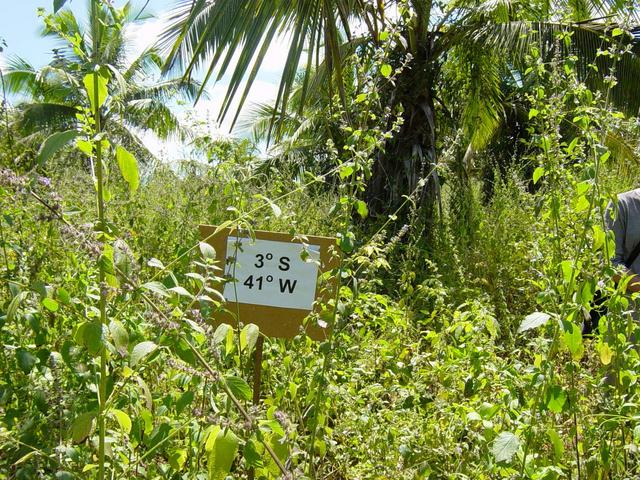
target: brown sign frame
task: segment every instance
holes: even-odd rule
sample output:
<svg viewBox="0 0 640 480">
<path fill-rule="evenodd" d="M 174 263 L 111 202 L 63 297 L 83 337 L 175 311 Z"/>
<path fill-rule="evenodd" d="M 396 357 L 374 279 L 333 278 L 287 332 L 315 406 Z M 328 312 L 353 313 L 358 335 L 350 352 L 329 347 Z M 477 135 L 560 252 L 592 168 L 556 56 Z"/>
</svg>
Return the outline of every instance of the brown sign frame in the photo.
<svg viewBox="0 0 640 480">
<path fill-rule="evenodd" d="M 227 301 L 224 311 L 217 311 L 213 317 L 214 325 L 225 323 L 236 326 L 240 323 L 245 324 L 253 323 L 257 325 L 264 336 L 282 338 L 292 338 L 301 333 L 303 328 L 308 336 L 315 340 L 325 340 L 329 332 L 328 328 L 322 328 L 314 322 L 303 322 L 312 312 L 320 313 L 320 308 L 334 298 L 338 282 L 335 276 L 324 278 L 323 274 L 339 267 L 341 259 L 335 238 L 303 235 L 304 244 L 320 246 L 320 264 L 318 270 L 318 279 L 313 310 L 306 310 L 259 305 Z M 217 264 L 224 272 L 226 265 L 227 237 L 246 237 L 249 232 L 241 231 L 239 236 L 234 228 L 221 228 L 211 225 L 199 225 L 201 239 L 212 246 L 216 250 Z M 252 232 L 256 239 L 303 244 L 302 238 L 284 233 L 257 230 Z M 225 285 L 221 283 L 214 287 L 222 293 Z"/>
</svg>

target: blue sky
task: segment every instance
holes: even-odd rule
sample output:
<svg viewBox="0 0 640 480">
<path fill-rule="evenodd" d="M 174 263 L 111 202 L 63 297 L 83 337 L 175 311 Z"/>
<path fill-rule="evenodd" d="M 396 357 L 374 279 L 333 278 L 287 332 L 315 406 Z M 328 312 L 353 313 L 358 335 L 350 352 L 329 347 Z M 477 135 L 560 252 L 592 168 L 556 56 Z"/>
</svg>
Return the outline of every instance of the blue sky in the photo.
<svg viewBox="0 0 640 480">
<path fill-rule="evenodd" d="M 36 13 L 39 7 L 51 12 L 53 8 L 53 0 L 0 0 L 0 37 L 8 43 L 3 56 L 20 56 L 37 68 L 49 62 L 52 50 L 57 44 L 50 39 L 39 36 L 43 23 Z M 274 43 L 267 54 L 261 70 L 255 81 L 243 112 L 255 102 L 267 102 L 275 98 L 287 47 L 285 40 Z M 228 74 L 216 84 L 211 83 L 207 85 L 208 99 L 202 100 L 195 106 L 182 107 L 180 113 L 185 119 L 190 118 L 200 122 L 203 133 L 224 135 L 228 133 L 228 125 L 215 125 L 211 120 L 217 117 L 218 110 L 226 91 L 230 75 Z M 143 23 L 130 32 L 133 43 L 140 52 L 162 31 L 162 14 L 167 12 L 177 0 L 150 0 L 144 12 L 153 14 L 158 18 Z M 168 161 L 185 156 L 185 151 L 178 145 L 165 142 L 160 142 L 148 133 L 141 132 L 141 136 L 150 149 Z M 69 0 L 67 4 L 80 19 L 85 17 L 88 4 L 87 0 Z M 145 0 L 132 0 L 135 12 L 145 4 Z M 233 131 L 234 136 L 243 136 L 245 132 Z M 117 6 L 124 4 L 124 0 L 114 0 Z M 0 69 L 3 63 L 0 57 Z"/>
<path fill-rule="evenodd" d="M 0 16 L 0 37 L 5 39 L 7 46 L 6 53 L 10 55 L 17 55 L 24 58 L 37 67 L 44 65 L 50 60 L 51 49 L 55 47 L 55 42 L 47 38 L 43 38 L 38 34 L 44 24 L 37 14 L 38 8 L 43 8 L 48 12 L 53 11 L 53 0 L 1 0 L 0 2 L 9 5 L 2 5 L 2 12 Z M 151 0 L 145 11 L 156 15 L 160 15 L 170 9 L 176 0 Z M 79 17 L 84 17 L 86 13 L 87 0 L 71 0 L 67 3 Z M 143 7 L 145 2 L 136 0 L 132 2 L 136 11 Z M 123 1 L 116 1 L 116 5 L 123 5 Z"/>
</svg>

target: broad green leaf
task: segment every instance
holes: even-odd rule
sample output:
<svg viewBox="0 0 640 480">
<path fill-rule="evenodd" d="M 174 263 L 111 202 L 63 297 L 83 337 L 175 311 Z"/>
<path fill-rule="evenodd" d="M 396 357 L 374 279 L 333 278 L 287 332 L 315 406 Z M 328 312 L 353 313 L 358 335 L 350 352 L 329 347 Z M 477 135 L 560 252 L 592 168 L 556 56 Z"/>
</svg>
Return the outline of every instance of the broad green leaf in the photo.
<svg viewBox="0 0 640 480">
<path fill-rule="evenodd" d="M 340 167 L 340 168 L 338 172 L 341 179 L 343 180 L 348 177 L 351 176 L 354 170 L 354 166 L 351 164 L 345 164 Z"/>
<path fill-rule="evenodd" d="M 603 247 L 606 239 L 606 235 L 604 231 L 600 226 L 594 224 L 593 229 L 593 251 L 597 251 Z"/>
<path fill-rule="evenodd" d="M 621 35 L 626 32 L 622 29 L 618 27 L 617 27 L 613 29 L 611 34 L 613 38 Z"/>
<path fill-rule="evenodd" d="M 178 415 L 194 400 L 195 396 L 193 391 L 189 390 L 182 394 L 180 398 L 176 401 L 176 412 Z"/>
<path fill-rule="evenodd" d="M 164 269 L 165 267 L 163 263 L 159 259 L 155 258 L 151 258 L 147 263 L 148 266 L 155 268 Z"/>
<path fill-rule="evenodd" d="M 206 429 L 210 431 L 205 436 L 206 439 L 205 444 L 205 452 L 212 452 L 215 445 L 216 440 L 221 430 L 221 426 L 211 426 Z"/>
<path fill-rule="evenodd" d="M 529 111 L 528 117 L 529 119 L 530 120 L 535 117 L 538 116 L 539 112 L 537 109 L 533 108 L 532 107 Z M 534 182 L 535 184 L 535 179 Z"/>
<path fill-rule="evenodd" d="M 549 390 L 547 396 L 547 401 L 546 405 L 549 410 L 555 413 L 561 413 L 566 402 L 566 395 L 560 386 L 554 384 Z"/>
<path fill-rule="evenodd" d="M 562 440 L 558 432 L 554 429 L 548 429 L 547 434 L 553 446 L 555 456 L 557 460 L 562 460 L 564 457 L 564 445 Z"/>
<path fill-rule="evenodd" d="M 61 132 L 57 132 L 49 136 L 42 144 L 38 152 L 37 161 L 41 166 L 51 158 L 51 157 L 80 134 L 75 130 L 68 130 Z"/>
<path fill-rule="evenodd" d="M 68 291 L 63 287 L 58 287 L 56 291 L 56 295 L 58 299 L 62 303 L 65 305 L 69 304 L 71 300 L 71 297 Z"/>
<path fill-rule="evenodd" d="M 128 353 L 128 346 L 129 338 L 128 333 L 126 329 L 122 323 L 116 320 L 112 320 L 109 326 L 110 333 L 116 347 L 120 354 L 125 355 Z"/>
<path fill-rule="evenodd" d="M 356 203 L 356 210 L 358 213 L 362 218 L 366 218 L 368 215 L 368 210 L 367 206 L 365 202 L 361 200 L 357 200 Z"/>
<path fill-rule="evenodd" d="M 216 258 L 216 252 L 214 248 L 209 244 L 205 242 L 200 242 L 199 245 L 200 250 L 203 258 L 207 260 L 215 260 Z"/>
<path fill-rule="evenodd" d="M 492 452 L 497 463 L 502 461 L 509 462 L 518 450 L 520 446 L 520 441 L 516 435 L 510 432 L 501 432 L 495 440 L 492 447 Z"/>
<path fill-rule="evenodd" d="M 388 78 L 391 74 L 393 70 L 390 64 L 383 64 L 380 68 L 380 73 L 386 78 Z"/>
<path fill-rule="evenodd" d="M 136 345 L 133 349 L 130 359 L 130 363 L 131 367 L 136 365 L 145 358 L 156 350 L 157 346 L 154 342 L 150 341 L 145 341 Z"/>
<path fill-rule="evenodd" d="M 169 295 L 168 291 L 165 285 L 160 282 L 156 281 L 152 281 L 142 285 L 142 288 L 163 297 L 168 297 Z"/>
<path fill-rule="evenodd" d="M 91 106 L 92 111 L 94 112 L 104 104 L 108 95 L 108 76 L 100 72 L 93 72 L 85 75 L 83 81 Z M 95 82 L 97 77 L 97 106 L 95 102 L 96 98 Z"/>
<path fill-rule="evenodd" d="M 76 417 L 72 425 L 72 439 L 74 443 L 79 443 L 85 440 L 91 433 L 93 427 L 95 416 L 94 412 L 85 412 Z"/>
<path fill-rule="evenodd" d="M 605 342 L 605 343 L 600 344 L 598 348 L 599 354 L 600 359 L 603 365 L 609 365 L 611 362 L 614 353 L 609 344 Z"/>
<path fill-rule="evenodd" d="M 523 320 L 518 329 L 518 333 L 519 333 L 536 328 L 547 323 L 550 318 L 549 314 L 542 312 L 535 312 L 530 314 Z"/>
<path fill-rule="evenodd" d="M 573 360 L 577 361 L 581 359 L 584 352 L 584 348 L 582 338 L 582 332 L 580 328 L 572 322 L 568 321 L 563 322 L 564 332 L 564 342 L 572 356 Z"/>
<path fill-rule="evenodd" d="M 53 299 L 48 297 L 42 300 L 42 305 L 48 310 L 52 312 L 54 312 L 58 311 L 59 307 L 58 303 Z"/>
<path fill-rule="evenodd" d="M 263 468 L 262 454 L 260 450 L 261 445 L 252 439 L 249 439 L 245 444 L 243 451 L 243 456 L 248 466 L 254 468 Z"/>
<path fill-rule="evenodd" d="M 76 141 L 76 146 L 81 152 L 85 153 L 89 157 L 93 156 L 93 145 L 89 140 L 79 139 L 77 140 Z"/>
<path fill-rule="evenodd" d="M 241 350 L 246 351 L 248 354 L 252 351 L 257 341 L 259 334 L 259 329 L 257 325 L 249 323 L 245 326 L 240 333 L 240 344 Z"/>
<path fill-rule="evenodd" d="M 121 429 L 128 435 L 131 431 L 132 423 L 130 418 L 128 414 L 121 410 L 117 409 L 111 409 L 110 412 L 115 418 Z"/>
<path fill-rule="evenodd" d="M 537 184 L 539 180 L 545 173 L 545 168 L 543 167 L 538 167 L 534 170 L 533 177 L 533 183 L 536 184 Z"/>
<path fill-rule="evenodd" d="M 131 153 L 121 146 L 116 146 L 116 156 L 119 167 L 124 180 L 128 183 L 130 191 L 133 193 L 138 189 L 139 183 L 139 176 L 138 163 L 135 157 Z"/>
<path fill-rule="evenodd" d="M 18 348 L 16 351 L 16 359 L 19 367 L 25 374 L 29 374 L 35 365 L 38 358 L 30 353 L 30 352 L 23 348 Z"/>
<path fill-rule="evenodd" d="M 86 347 L 90 355 L 93 356 L 97 355 L 101 350 L 103 344 L 102 333 L 102 326 L 99 320 L 93 320 L 85 323 L 79 327 L 80 343 Z"/>
<path fill-rule="evenodd" d="M 234 396 L 240 399 L 248 400 L 252 400 L 252 392 L 251 388 L 244 379 L 236 376 L 225 376 L 225 381 L 231 392 Z"/>
<path fill-rule="evenodd" d="M 238 450 L 239 441 L 236 435 L 229 429 L 219 432 L 216 438 L 214 446 L 209 455 L 208 460 L 208 470 L 209 480 L 224 480 L 230 471 L 232 465 Z"/>
<path fill-rule="evenodd" d="M 172 292 L 176 293 L 181 296 L 184 296 L 189 298 L 193 298 L 193 295 L 183 287 L 179 286 L 176 286 L 169 289 L 168 290 Z"/>
<path fill-rule="evenodd" d="M 178 449 L 173 451 L 169 457 L 169 463 L 173 469 L 178 472 L 182 471 L 183 468 L 187 459 L 187 451 L 183 449 Z"/>
<path fill-rule="evenodd" d="M 230 325 L 222 323 L 216 329 L 213 335 L 213 344 L 216 345 L 222 344 L 226 338 L 230 330 L 233 336 L 233 331 Z"/>
</svg>

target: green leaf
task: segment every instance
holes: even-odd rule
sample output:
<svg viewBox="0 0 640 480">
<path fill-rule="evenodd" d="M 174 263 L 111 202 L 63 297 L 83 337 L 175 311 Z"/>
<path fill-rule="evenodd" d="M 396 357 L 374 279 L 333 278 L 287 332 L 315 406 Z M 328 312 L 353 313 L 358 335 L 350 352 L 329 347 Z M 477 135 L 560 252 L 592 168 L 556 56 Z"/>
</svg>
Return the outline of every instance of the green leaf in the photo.
<svg viewBox="0 0 640 480">
<path fill-rule="evenodd" d="M 221 431 L 221 426 L 211 426 L 207 428 L 208 433 L 205 433 L 205 452 L 212 452 L 214 448 L 218 435 Z"/>
<path fill-rule="evenodd" d="M 528 115 L 529 120 L 530 120 L 535 117 L 538 116 L 539 112 L 537 109 L 533 108 L 531 108 Z"/>
<path fill-rule="evenodd" d="M 246 351 L 248 354 L 252 351 L 257 341 L 259 334 L 259 326 L 250 323 L 245 326 L 240 333 L 240 344 L 241 350 Z"/>
<path fill-rule="evenodd" d="M 227 337 L 230 330 L 233 336 L 233 331 L 230 325 L 222 323 L 216 329 L 213 335 L 213 345 L 218 345 L 223 343 Z"/>
<path fill-rule="evenodd" d="M 243 456 L 246 462 L 249 467 L 258 468 L 263 468 L 262 454 L 259 450 L 259 446 L 253 439 L 249 439 L 245 444 L 243 451 Z"/>
<path fill-rule="evenodd" d="M 122 323 L 116 320 L 112 320 L 109 326 L 110 333 L 116 347 L 120 354 L 125 355 L 128 353 L 128 346 L 129 338 L 128 333 L 126 329 Z"/>
<path fill-rule="evenodd" d="M 19 367 L 25 374 L 29 374 L 35 365 L 38 358 L 23 348 L 18 348 L 16 351 L 16 359 Z"/>
<path fill-rule="evenodd" d="M 518 329 L 518 333 L 519 333 L 536 328 L 547 323 L 547 321 L 551 318 L 549 314 L 542 312 L 535 312 L 530 314 L 523 320 Z"/>
<path fill-rule="evenodd" d="M 239 377 L 235 376 L 225 376 L 225 381 L 231 392 L 235 396 L 240 399 L 248 400 L 252 400 L 252 391 L 250 387 L 245 380 Z"/>
<path fill-rule="evenodd" d="M 76 146 L 79 150 L 87 155 L 87 156 L 92 157 L 93 155 L 93 144 L 88 140 L 80 139 L 76 141 Z"/>
<path fill-rule="evenodd" d="M 42 305 L 48 310 L 52 312 L 54 312 L 58 311 L 59 307 L 58 303 L 53 299 L 48 297 L 42 300 Z"/>
<path fill-rule="evenodd" d="M 229 429 L 219 432 L 216 438 L 214 446 L 209 455 L 208 460 L 208 470 L 209 480 L 224 480 L 230 471 L 232 465 L 238 450 L 239 441 L 236 435 Z"/>
<path fill-rule="evenodd" d="M 549 410 L 555 413 L 561 413 L 564 405 L 566 401 L 566 395 L 560 386 L 554 384 L 548 391 L 547 396 L 547 400 L 546 405 Z"/>
<path fill-rule="evenodd" d="M 598 345 L 597 347 L 600 359 L 603 365 L 608 365 L 610 364 L 614 354 L 614 352 L 611 348 L 607 342 Z"/>
<path fill-rule="evenodd" d="M 94 112 L 100 108 L 105 102 L 108 95 L 108 77 L 102 74 L 102 69 L 101 72 L 93 72 L 85 75 L 83 81 L 91 106 L 92 111 Z M 99 103 L 95 104 L 96 98 L 95 83 L 97 77 L 97 99 Z"/>
<path fill-rule="evenodd" d="M 369 94 L 363 93 L 361 93 L 357 95 L 355 99 L 355 103 L 361 103 L 367 99 L 368 95 Z"/>
<path fill-rule="evenodd" d="M 581 359 L 584 353 L 584 348 L 582 338 L 582 329 L 572 322 L 568 321 L 563 323 L 564 331 L 564 342 L 572 356 L 573 360 L 578 361 Z"/>
<path fill-rule="evenodd" d="M 354 166 L 351 164 L 345 164 L 340 167 L 339 172 L 338 171 L 341 180 L 343 180 L 348 177 L 351 176 L 354 171 Z"/>
<path fill-rule="evenodd" d="M 49 136 L 42 144 L 38 152 L 37 161 L 41 166 L 51 158 L 51 157 L 80 134 L 75 130 L 68 130 L 61 132 L 57 132 Z"/>
<path fill-rule="evenodd" d="M 612 34 L 611 32 L 612 37 L 616 37 L 621 35 L 624 34 L 625 31 L 622 29 L 618 27 L 617 27 L 613 29 Z"/>
<path fill-rule="evenodd" d="M 492 452 L 497 463 L 502 461 L 509 462 L 518 450 L 520 446 L 520 441 L 516 435 L 510 432 L 501 432 L 495 440 L 492 447 Z"/>
<path fill-rule="evenodd" d="M 557 460 L 562 460 L 564 457 L 564 445 L 562 440 L 558 432 L 554 429 L 548 429 L 547 434 L 553 446 L 555 456 Z"/>
<path fill-rule="evenodd" d="M 93 427 L 95 416 L 93 412 L 86 412 L 76 417 L 72 425 L 72 439 L 74 443 L 79 443 L 85 440 L 91 433 Z"/>
<path fill-rule="evenodd" d="M 182 471 L 183 468 L 187 459 L 187 451 L 183 449 L 177 449 L 172 452 L 169 458 L 169 463 L 173 469 L 178 472 Z"/>
<path fill-rule="evenodd" d="M 117 409 L 111 409 L 110 412 L 115 418 L 120 427 L 124 433 L 129 434 L 131 431 L 132 423 L 130 418 L 128 414 L 121 410 Z"/>
<path fill-rule="evenodd" d="M 368 215 L 368 210 L 367 206 L 365 202 L 361 200 L 357 200 L 356 203 L 356 210 L 358 213 L 362 218 L 366 218 Z"/>
<path fill-rule="evenodd" d="M 380 73 L 386 78 L 388 78 L 391 74 L 393 70 L 390 64 L 383 64 L 380 68 Z"/>
<path fill-rule="evenodd" d="M 200 241 L 199 246 L 202 256 L 205 260 L 215 260 L 216 258 L 216 252 L 214 248 L 209 244 L 205 242 L 201 242 Z"/>
<path fill-rule="evenodd" d="M 59 287 L 56 291 L 56 295 L 60 301 L 62 303 L 66 305 L 70 304 L 71 298 L 71 297 L 68 291 L 63 287 Z"/>
<path fill-rule="evenodd" d="M 195 396 L 193 391 L 189 390 L 183 393 L 176 403 L 176 412 L 178 415 L 193 401 Z"/>
<path fill-rule="evenodd" d="M 533 177 L 533 183 L 536 184 L 539 180 L 545 173 L 545 171 L 544 167 L 538 167 L 534 170 Z"/>
<path fill-rule="evenodd" d="M 93 356 L 97 355 L 101 350 L 103 344 L 102 335 L 102 326 L 100 321 L 93 321 L 87 322 L 81 325 L 81 344 L 87 348 L 89 354 Z"/>
<path fill-rule="evenodd" d="M 130 366 L 132 367 L 136 365 L 146 357 L 152 353 L 157 349 L 157 345 L 151 341 L 145 341 L 136 345 L 133 349 L 130 359 Z"/>
<path fill-rule="evenodd" d="M 139 183 L 139 173 L 137 160 L 131 153 L 121 146 L 116 146 L 116 157 L 122 176 L 129 186 L 130 192 L 134 192 L 138 189 Z"/>
<path fill-rule="evenodd" d="M 156 281 L 152 281 L 142 285 L 142 288 L 163 297 L 168 297 L 169 294 L 165 285 L 160 282 Z"/>
<path fill-rule="evenodd" d="M 189 298 L 193 298 L 193 295 L 183 287 L 179 286 L 176 286 L 169 289 L 168 290 L 172 292 L 176 293 L 181 296 L 184 296 Z"/>
<path fill-rule="evenodd" d="M 12 322 L 16 315 L 18 308 L 24 299 L 28 296 L 28 292 L 24 291 L 20 292 L 13 297 L 7 309 L 6 316 L 6 322 Z"/>
</svg>

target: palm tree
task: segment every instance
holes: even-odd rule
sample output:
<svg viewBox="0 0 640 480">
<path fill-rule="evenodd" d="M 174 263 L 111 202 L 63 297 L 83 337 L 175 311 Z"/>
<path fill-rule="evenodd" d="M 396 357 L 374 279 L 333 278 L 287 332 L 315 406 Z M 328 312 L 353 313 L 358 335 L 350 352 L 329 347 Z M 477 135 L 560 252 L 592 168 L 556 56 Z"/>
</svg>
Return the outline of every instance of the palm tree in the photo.
<svg viewBox="0 0 640 480">
<path fill-rule="evenodd" d="M 126 27 L 140 20 L 132 15 L 132 5 L 128 2 L 120 9 L 103 5 L 99 10 L 98 15 L 101 26 L 96 30 L 92 24 L 82 26 L 70 10 L 62 10 L 45 19 L 46 25 L 43 35 L 53 36 L 61 41 L 62 47 L 54 50 L 54 59 L 47 65 L 38 70 L 21 58 L 10 58 L 4 79 L 7 91 L 21 96 L 25 99 L 18 105 L 17 126 L 25 135 L 73 129 L 77 124 L 78 107 L 90 105 L 82 82 L 93 60 L 93 43 L 90 32 L 101 31 L 100 48 L 97 57 L 98 64 L 107 66 L 112 78 L 109 100 L 104 109 L 103 120 L 104 129 L 121 144 L 136 152 L 143 161 L 153 156 L 143 144 L 137 133 L 150 130 L 162 140 L 174 135 L 183 136 L 186 132 L 168 104 L 172 99 L 194 99 L 201 85 L 196 81 L 177 78 L 159 81 L 159 74 L 162 61 L 155 48 L 146 49 L 132 59 L 128 54 L 130 47 L 127 41 Z"/>
<path fill-rule="evenodd" d="M 180 68 L 188 79 L 198 67 L 207 66 L 205 84 L 216 70 L 218 80 L 235 64 L 220 118 L 228 114 L 234 96 L 242 91 L 234 123 L 260 68 L 268 47 L 280 32 L 290 32 L 290 44 L 274 108 L 277 117 L 290 115 L 290 99 L 299 76 L 298 114 L 305 106 L 314 74 L 325 72 L 330 97 L 335 93 L 346 103 L 343 63 L 346 56 L 361 46 L 380 45 L 382 33 L 394 26 L 401 31 L 401 39 L 394 45 L 391 57 L 397 65 L 408 64 L 384 93 L 390 107 L 402 103 L 404 121 L 401 130 L 377 157 L 366 195 L 370 212 L 383 212 L 417 187 L 422 176 L 429 179 L 423 190 L 422 202 L 430 213 L 438 190 L 436 139 L 439 129 L 437 111 L 445 109 L 436 92 L 441 85 L 442 69 L 448 57 L 457 54 L 470 63 L 468 97 L 461 101 L 460 124 L 470 145 L 479 149 L 491 139 L 503 116 L 501 76 L 508 64 L 514 65 L 527 51 L 532 37 L 543 49 L 543 55 L 575 53 L 581 61 L 583 76 L 596 86 L 604 84 L 609 65 L 606 58 L 597 56 L 604 35 L 612 38 L 614 18 L 638 20 L 638 13 L 614 1 L 518 3 L 499 0 L 488 2 L 450 2 L 444 5 L 432 0 L 388 1 L 374 0 L 294 0 L 284 2 L 237 0 L 178 0 L 170 25 L 163 35 L 162 44 L 168 53 L 166 69 Z M 638 91 L 637 79 L 640 73 L 639 52 L 635 49 L 624 55 L 618 66 L 619 82 L 613 90 L 613 99 L 631 111 L 638 112 L 640 96 L 629 96 L 628 91 Z M 555 41 L 555 35 L 562 31 L 572 32 L 574 41 L 568 47 Z M 635 39 L 626 33 L 617 38 L 627 45 Z M 586 66 L 595 62 L 600 67 L 597 74 Z M 365 32 L 355 34 L 356 26 Z M 588 20 L 598 17 L 607 21 Z M 297 67 L 305 60 L 302 71 Z M 570 14 L 570 21 L 561 15 Z"/>
</svg>

